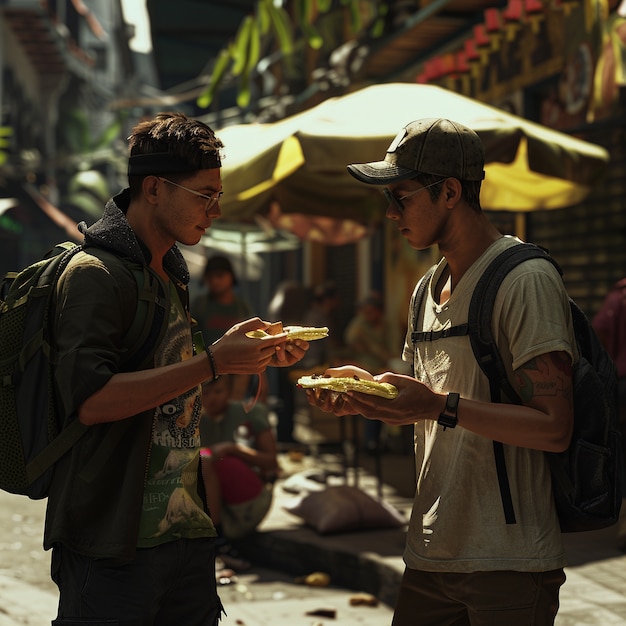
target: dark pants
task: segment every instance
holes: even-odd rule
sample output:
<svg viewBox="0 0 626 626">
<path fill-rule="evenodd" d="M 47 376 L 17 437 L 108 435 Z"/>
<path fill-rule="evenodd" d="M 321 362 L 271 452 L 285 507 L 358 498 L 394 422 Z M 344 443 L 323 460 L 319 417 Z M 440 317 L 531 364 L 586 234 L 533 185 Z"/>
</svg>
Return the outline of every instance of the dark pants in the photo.
<svg viewBox="0 0 626 626">
<path fill-rule="evenodd" d="M 378 450 L 381 443 L 380 439 L 382 430 L 383 422 L 377 420 L 373 420 L 365 418 L 362 418 L 363 422 L 363 443 L 366 450 Z"/>
<path fill-rule="evenodd" d="M 294 441 L 293 433 L 294 427 L 295 399 L 294 393 L 295 383 L 289 378 L 290 368 L 276 368 L 277 382 L 277 389 L 278 403 L 276 407 L 277 420 L 276 437 L 277 441 L 283 443 L 290 443 Z"/>
<path fill-rule="evenodd" d="M 174 624 L 189 626 L 217 626 L 223 610 L 217 591 L 215 572 L 215 540 L 205 538 L 192 540 L 183 539 L 152 548 L 138 550 L 134 562 L 121 564 L 107 559 L 96 559 L 78 554 L 62 546 L 54 546 L 52 556 L 52 577 L 60 592 L 58 618 L 52 622 L 52 626 L 170 626 Z"/>
<path fill-rule="evenodd" d="M 566 578 L 562 569 L 545 572 L 527 572 L 505 571 L 480 572 L 465 574 L 423 572 L 407 568 L 404 573 L 391 626 L 552 626 L 558 609 L 559 590 Z"/>
</svg>

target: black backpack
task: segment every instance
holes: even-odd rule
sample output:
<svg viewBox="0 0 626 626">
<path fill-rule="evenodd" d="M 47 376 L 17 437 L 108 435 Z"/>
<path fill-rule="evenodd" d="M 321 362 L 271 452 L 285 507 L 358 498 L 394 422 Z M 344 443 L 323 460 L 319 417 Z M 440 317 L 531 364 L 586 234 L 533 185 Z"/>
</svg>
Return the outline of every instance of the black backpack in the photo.
<svg viewBox="0 0 626 626">
<path fill-rule="evenodd" d="M 41 259 L 19 272 L 10 272 L 5 275 L 0 291 L 0 489 L 36 499 L 46 498 L 52 474 L 54 463 L 65 454 L 88 429 L 75 418 L 65 428 L 58 410 L 54 379 L 54 367 L 58 358 L 50 337 L 52 321 L 50 317 L 57 282 L 72 257 L 84 247 L 65 241 L 55 247 Z M 128 332 L 129 356 L 124 369 L 149 363 L 164 319 L 163 306 L 156 306 L 159 302 L 157 281 L 152 279 L 147 269 L 138 266 L 130 268 L 137 282 L 139 298 L 134 320 Z M 98 248 L 98 254 L 110 254 Z"/>
<path fill-rule="evenodd" d="M 588 531 L 607 527 L 618 522 L 621 503 L 622 465 L 622 445 L 618 422 L 617 372 L 614 363 L 598 339 L 588 319 L 575 302 L 570 298 L 573 326 L 580 358 L 573 368 L 574 429 L 568 450 L 560 453 L 546 453 L 551 471 L 554 498 L 562 532 Z M 413 344 L 422 341 L 431 341 L 451 336 L 468 335 L 477 361 L 489 381 L 492 402 L 501 402 L 503 392 L 508 402 L 521 404 L 521 400 L 509 381 L 492 333 L 492 315 L 495 298 L 502 280 L 518 264 L 531 258 L 542 258 L 552 263 L 562 276 L 562 270 L 548 252 L 533 244 L 524 243 L 507 249 L 498 255 L 480 278 L 471 299 L 468 316 L 468 323 L 438 332 L 420 332 L 416 329 L 426 290 L 435 267 L 429 270 L 420 283 L 413 302 Z M 516 523 L 505 462 L 503 443 L 494 441 L 494 454 L 506 524 Z"/>
</svg>

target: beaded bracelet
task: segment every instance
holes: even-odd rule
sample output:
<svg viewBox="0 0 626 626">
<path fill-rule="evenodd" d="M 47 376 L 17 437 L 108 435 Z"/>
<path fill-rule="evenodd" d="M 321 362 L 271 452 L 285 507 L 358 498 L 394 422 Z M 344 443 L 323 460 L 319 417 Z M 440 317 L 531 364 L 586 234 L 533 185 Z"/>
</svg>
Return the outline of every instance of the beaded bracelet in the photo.
<svg viewBox="0 0 626 626">
<path fill-rule="evenodd" d="M 212 352 L 210 346 L 207 346 L 205 350 L 208 356 L 211 367 L 213 377 L 213 381 L 217 380 L 220 377 L 217 371 L 216 365 L 213 353 Z"/>
</svg>

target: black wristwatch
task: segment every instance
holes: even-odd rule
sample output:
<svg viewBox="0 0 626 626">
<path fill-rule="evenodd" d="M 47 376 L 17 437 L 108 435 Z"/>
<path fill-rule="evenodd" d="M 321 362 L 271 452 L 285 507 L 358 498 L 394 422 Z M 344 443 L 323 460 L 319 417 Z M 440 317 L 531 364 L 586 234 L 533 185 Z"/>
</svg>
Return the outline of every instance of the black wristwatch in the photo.
<svg viewBox="0 0 626 626">
<path fill-rule="evenodd" d="M 455 428 L 458 422 L 457 412 L 460 396 L 458 393 L 448 393 L 445 407 L 443 412 L 439 416 L 437 423 L 443 426 L 445 431 L 446 428 Z"/>
</svg>

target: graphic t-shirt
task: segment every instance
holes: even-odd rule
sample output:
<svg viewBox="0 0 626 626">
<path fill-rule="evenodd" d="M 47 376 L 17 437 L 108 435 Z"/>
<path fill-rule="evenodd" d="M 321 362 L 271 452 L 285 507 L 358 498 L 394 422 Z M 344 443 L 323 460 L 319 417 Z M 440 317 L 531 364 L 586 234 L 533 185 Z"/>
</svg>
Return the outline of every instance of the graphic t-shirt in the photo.
<svg viewBox="0 0 626 626">
<path fill-rule="evenodd" d="M 200 387 L 197 386 L 157 407 L 154 417 L 151 449 L 145 487 L 138 543 L 138 547 L 150 547 L 181 538 L 216 536 L 214 525 L 206 512 L 197 491 L 198 466 L 199 462 L 201 401 Z M 174 286 L 170 283 L 170 323 L 155 358 L 155 367 L 165 366 L 188 359 L 193 355 L 190 329 L 181 303 Z"/>
</svg>

